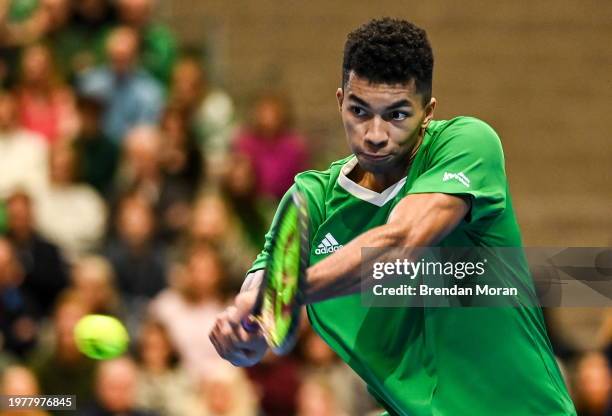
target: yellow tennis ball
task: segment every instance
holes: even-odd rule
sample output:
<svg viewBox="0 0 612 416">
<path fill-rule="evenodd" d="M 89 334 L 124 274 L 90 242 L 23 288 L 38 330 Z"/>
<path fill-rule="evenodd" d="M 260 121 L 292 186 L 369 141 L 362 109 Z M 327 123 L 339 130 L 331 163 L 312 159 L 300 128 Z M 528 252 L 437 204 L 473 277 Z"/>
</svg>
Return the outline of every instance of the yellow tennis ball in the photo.
<svg viewBox="0 0 612 416">
<path fill-rule="evenodd" d="M 78 348 L 82 353 L 91 358 L 100 360 L 109 359 L 119 356 L 126 350 L 129 340 L 128 334 L 122 323 L 117 319 L 110 316 L 92 314 L 81 318 L 74 328 L 74 335 L 76 344 Z"/>
</svg>

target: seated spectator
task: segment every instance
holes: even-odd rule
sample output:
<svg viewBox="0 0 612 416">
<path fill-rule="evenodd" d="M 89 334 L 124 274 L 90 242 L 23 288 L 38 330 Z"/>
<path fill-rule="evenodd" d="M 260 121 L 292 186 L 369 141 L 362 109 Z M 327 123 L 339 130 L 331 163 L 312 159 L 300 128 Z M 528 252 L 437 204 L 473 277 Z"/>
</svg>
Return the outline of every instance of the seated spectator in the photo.
<svg viewBox="0 0 612 416">
<path fill-rule="evenodd" d="M 156 217 L 160 218 L 159 234 L 167 240 L 171 240 L 186 223 L 189 212 L 189 206 L 195 191 L 190 182 L 176 176 L 169 175 L 164 170 L 164 154 L 165 150 L 161 133 L 156 127 L 142 125 L 131 129 L 127 135 L 124 143 L 123 158 L 117 177 L 116 191 L 121 194 L 126 192 L 138 194 L 149 202 L 154 208 Z"/>
<path fill-rule="evenodd" d="M 7 368 L 2 374 L 0 381 L 0 396 L 32 396 L 41 394 L 36 378 L 32 371 L 26 367 L 16 365 Z M 46 416 L 50 414 L 45 411 L 33 408 L 7 411 L 6 408 L 0 408 L 0 416 Z"/>
<path fill-rule="evenodd" d="M 75 394 L 78 407 L 90 400 L 93 394 L 93 379 L 95 367 L 93 361 L 80 353 L 76 346 L 74 338 L 74 328 L 77 322 L 85 315 L 90 312 L 84 302 L 73 292 L 68 291 L 59 296 L 52 319 L 49 337 L 40 337 L 48 341 L 42 343 L 31 359 L 30 365 L 37 375 L 43 394 Z"/>
<path fill-rule="evenodd" d="M 189 130 L 185 114 L 173 107 L 168 107 L 162 117 L 161 128 L 162 144 L 160 149 L 161 155 L 161 166 L 164 176 L 165 188 L 171 195 L 164 196 L 171 204 L 163 211 L 162 226 L 162 233 L 165 239 L 172 241 L 187 227 L 190 213 L 190 206 L 199 189 L 204 172 L 203 159 L 194 137 Z"/>
<path fill-rule="evenodd" d="M 165 416 L 184 416 L 189 415 L 193 408 L 195 397 L 194 385 L 181 364 L 178 353 L 173 345 L 166 328 L 158 322 L 149 319 L 142 324 L 140 331 L 137 354 L 139 359 L 139 365 L 137 402 L 141 408 L 159 413 Z"/>
<path fill-rule="evenodd" d="M 269 350 L 260 363 L 252 367 L 246 368 L 248 376 L 251 381 L 256 387 L 261 400 L 261 408 L 266 416 L 277 416 L 294 415 L 297 410 L 297 395 L 300 385 L 300 362 L 292 355 L 277 356 Z"/>
<path fill-rule="evenodd" d="M 234 145 L 237 152 L 248 157 L 255 173 L 257 192 L 260 198 L 265 197 L 276 199 L 280 199 L 293 183 L 295 175 L 308 167 L 308 153 L 304 139 L 295 133 L 292 129 L 292 119 L 288 100 L 279 94 L 264 93 L 255 102 L 251 125 L 240 133 L 236 139 Z"/>
<path fill-rule="evenodd" d="M 223 309 L 220 287 L 224 278 L 224 271 L 218 254 L 212 247 L 205 245 L 196 245 L 189 251 L 185 264 L 176 265 L 172 270 L 171 286 L 159 294 L 152 302 L 150 308 L 151 316 L 162 323 L 168 330 L 173 343 L 176 347 L 186 368 L 192 376 L 198 379 L 207 373 L 211 367 L 223 361 L 216 352 L 208 337 L 217 316 Z"/>
<path fill-rule="evenodd" d="M 48 241 L 35 230 L 31 198 L 24 192 L 14 192 L 7 200 L 8 226 L 8 235 L 14 246 L 25 276 L 22 288 L 25 293 L 37 303 L 42 314 L 47 315 L 55 302 L 58 295 L 68 284 L 66 265 L 58 247 Z"/>
<path fill-rule="evenodd" d="M 19 357 L 24 357 L 35 345 L 38 334 L 38 327 L 36 321 L 38 314 L 35 306 L 27 297 L 20 286 L 23 280 L 23 271 L 19 264 L 12 246 L 6 238 L 0 236 L 0 336 L 4 349 Z"/>
<path fill-rule="evenodd" d="M 315 382 L 312 386 L 300 388 L 302 394 L 312 389 L 323 395 L 331 393 L 334 399 L 337 411 L 352 415 L 363 415 L 375 409 L 376 404 L 368 393 L 364 383 L 334 352 L 312 329 L 308 327 L 298 344 L 304 364 L 303 369 L 303 376 L 308 379 L 312 377 Z M 298 408 L 309 403 L 302 403 L 298 396 Z M 309 414 L 317 414 L 306 409 L 300 409 Z"/>
<path fill-rule="evenodd" d="M 155 237 L 155 216 L 149 203 L 137 195 L 127 194 L 120 200 L 115 221 L 114 235 L 110 240 L 105 251 L 106 255 L 113 267 L 116 277 L 116 284 L 131 316 L 142 317 L 142 308 L 150 299 L 159 293 L 166 285 L 166 278 L 167 258 L 165 245 Z"/>
<path fill-rule="evenodd" d="M 75 296 L 82 300 L 88 310 L 93 313 L 120 316 L 121 312 L 119 296 L 115 288 L 115 282 L 114 273 L 111 265 L 105 258 L 100 256 L 90 255 L 78 259 L 74 264 L 72 268 L 71 279 L 71 288 Z"/>
<path fill-rule="evenodd" d="M 100 362 L 97 369 L 95 385 L 96 397 L 94 403 L 88 406 L 82 406 L 77 414 L 80 416 L 108 416 L 113 415 L 120 416 L 153 416 L 157 414 L 142 410 L 136 405 L 137 395 L 137 367 L 131 359 L 126 357 L 122 357 L 111 360 Z"/>
<path fill-rule="evenodd" d="M 161 24 L 153 22 L 154 0 L 117 0 L 118 14 L 121 23 L 132 28 L 138 32 L 141 38 L 140 57 L 140 61 L 144 68 L 148 71 L 164 84 L 168 83 L 177 52 L 177 43 L 175 38 L 171 31 L 165 26 Z"/>
<path fill-rule="evenodd" d="M 257 254 L 257 248 L 251 244 L 238 221 L 228 205 L 218 193 L 210 192 L 200 197 L 194 205 L 191 225 L 189 229 L 189 238 L 191 242 L 207 243 L 216 247 L 228 268 L 227 271 L 228 283 L 233 292 L 239 291 L 245 275 Z"/>
<path fill-rule="evenodd" d="M 234 128 L 235 116 L 234 105 L 230 96 L 221 89 L 212 87 L 207 81 L 200 61 L 194 57 L 186 56 L 178 61 L 173 70 L 170 92 L 170 103 L 188 116 L 190 123 L 190 128 L 196 133 L 200 145 L 207 162 L 208 173 L 214 176 L 222 166 L 230 147 L 230 143 Z"/>
<path fill-rule="evenodd" d="M 573 389 L 574 399 L 577 411 L 580 416 L 603 416 L 612 415 L 612 377 L 609 363 L 603 354 L 596 352 L 584 354 L 578 361 Z"/>
<path fill-rule="evenodd" d="M 67 259 L 73 260 L 80 255 L 90 252 L 98 248 L 104 235 L 106 220 L 106 206 L 104 201 L 94 189 L 87 185 L 75 183 L 77 164 L 76 153 L 70 145 L 58 144 L 51 149 L 49 160 L 49 184 L 35 196 L 35 213 L 40 232 L 61 248 Z"/>
<path fill-rule="evenodd" d="M 258 401 L 255 389 L 246 376 L 244 370 L 240 368 L 231 366 L 229 363 L 224 362 L 211 368 L 209 372 L 203 377 L 200 388 L 199 400 L 186 416 L 256 416 L 261 414 L 259 410 Z"/>
<path fill-rule="evenodd" d="M 43 138 L 39 135 L 23 129 L 19 126 L 14 98 L 8 93 L 0 91 L 0 198 L 5 197 L 17 189 L 23 189 L 31 194 L 38 191 L 46 183 L 47 165 L 47 149 Z"/>
<path fill-rule="evenodd" d="M 103 131 L 105 135 L 119 143 L 131 127 L 145 123 L 157 123 L 163 103 L 163 93 L 161 85 L 147 72 L 139 67 L 137 62 L 139 42 L 138 34 L 132 29 L 125 27 L 119 27 L 109 34 L 106 44 L 106 50 L 108 65 L 100 66 L 85 72 L 78 77 L 77 83 L 79 94 L 97 99 L 105 105 L 105 112 L 103 116 Z"/>
<path fill-rule="evenodd" d="M 97 190 L 103 195 L 109 196 L 112 190 L 113 180 L 118 166 L 119 152 L 117 144 L 104 135 L 100 127 L 100 119 L 103 108 L 102 104 L 95 99 L 84 97 L 78 97 L 77 105 L 80 121 L 80 128 L 74 143 L 75 148 L 79 156 L 80 164 L 80 170 L 79 177 Z"/>
<path fill-rule="evenodd" d="M 16 94 L 21 125 L 25 128 L 40 134 L 51 144 L 59 140 L 73 138 L 78 128 L 78 122 L 73 93 L 69 88 L 61 83 L 54 67 L 50 50 L 41 44 L 36 44 L 26 48 L 23 52 L 21 63 L 22 72 L 20 81 L 16 88 Z"/>
<path fill-rule="evenodd" d="M 270 224 L 274 213 L 274 204 L 260 198 L 257 193 L 256 180 L 251 163 L 248 157 L 238 154 L 231 154 L 227 160 L 222 171 L 221 188 L 222 195 L 237 217 L 251 244 L 256 247 L 261 247 L 265 240 L 265 235 L 268 230 Z"/>
<path fill-rule="evenodd" d="M 335 396 L 336 388 L 331 383 L 329 379 L 319 375 L 309 375 L 303 380 L 298 393 L 297 401 L 298 405 L 297 416 L 347 416 L 350 414 L 342 409 L 337 396 Z M 354 413 L 357 414 L 364 414 L 362 413 Z"/>
</svg>

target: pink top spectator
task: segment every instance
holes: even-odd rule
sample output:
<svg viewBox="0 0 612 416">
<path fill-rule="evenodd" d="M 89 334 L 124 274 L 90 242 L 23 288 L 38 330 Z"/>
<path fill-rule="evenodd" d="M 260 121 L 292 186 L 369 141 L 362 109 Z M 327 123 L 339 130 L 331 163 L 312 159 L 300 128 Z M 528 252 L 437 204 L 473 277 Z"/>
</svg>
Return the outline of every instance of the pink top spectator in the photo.
<svg viewBox="0 0 612 416">
<path fill-rule="evenodd" d="M 284 133 L 275 138 L 262 138 L 251 132 L 243 132 L 236 140 L 236 150 L 249 158 L 257 180 L 257 190 L 259 195 L 280 199 L 293 183 L 296 174 L 306 169 L 308 165 L 308 152 L 303 138 L 292 132 Z"/>
</svg>

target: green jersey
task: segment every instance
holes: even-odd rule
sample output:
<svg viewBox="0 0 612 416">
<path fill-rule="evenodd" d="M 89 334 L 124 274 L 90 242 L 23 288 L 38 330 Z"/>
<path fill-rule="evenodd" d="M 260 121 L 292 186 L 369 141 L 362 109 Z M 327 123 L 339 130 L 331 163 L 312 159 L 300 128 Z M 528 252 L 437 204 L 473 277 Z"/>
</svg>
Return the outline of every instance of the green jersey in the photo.
<svg viewBox="0 0 612 416">
<path fill-rule="evenodd" d="M 540 308 L 535 307 L 495 308 L 369 308 L 363 306 L 358 294 L 336 298 L 307 306 L 308 315 L 313 328 L 367 383 L 370 391 L 391 415 L 574 415 L 575 411 L 553 355 Z M 482 121 L 468 117 L 458 117 L 450 121 L 431 121 L 405 178 L 381 193 L 364 188 L 349 179 L 346 175 L 358 164 L 354 155 L 333 163 L 327 171 L 307 171 L 296 176 L 294 185 L 306 195 L 311 219 L 311 264 L 318 262 L 367 230 L 385 224 L 393 208 L 405 195 L 420 193 L 442 193 L 469 196 L 472 202 L 470 214 L 438 245 L 452 247 L 521 247 L 521 237 L 509 193 L 500 140 L 492 128 Z M 270 243 L 269 233 L 264 248 L 251 270 L 264 268 Z"/>
</svg>

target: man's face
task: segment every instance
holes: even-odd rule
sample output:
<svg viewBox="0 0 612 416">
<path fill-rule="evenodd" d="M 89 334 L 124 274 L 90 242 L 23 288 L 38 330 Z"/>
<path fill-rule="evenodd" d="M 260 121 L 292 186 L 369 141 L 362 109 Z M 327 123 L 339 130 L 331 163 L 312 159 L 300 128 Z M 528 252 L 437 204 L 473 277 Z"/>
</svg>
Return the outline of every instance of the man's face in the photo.
<svg viewBox="0 0 612 416">
<path fill-rule="evenodd" d="M 435 106 L 435 98 L 423 107 L 421 94 L 417 93 L 414 81 L 404 84 L 373 84 L 351 72 L 344 89 L 338 89 L 337 94 L 343 124 L 352 153 L 356 155 L 360 167 L 366 171 L 376 174 L 390 174 L 406 168 L 411 153 L 432 117 Z"/>
</svg>

